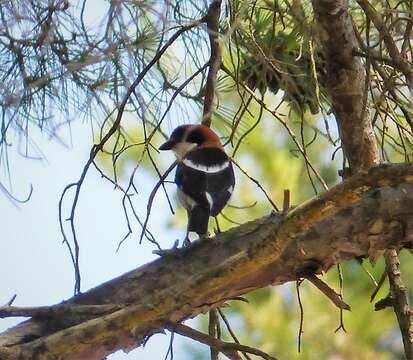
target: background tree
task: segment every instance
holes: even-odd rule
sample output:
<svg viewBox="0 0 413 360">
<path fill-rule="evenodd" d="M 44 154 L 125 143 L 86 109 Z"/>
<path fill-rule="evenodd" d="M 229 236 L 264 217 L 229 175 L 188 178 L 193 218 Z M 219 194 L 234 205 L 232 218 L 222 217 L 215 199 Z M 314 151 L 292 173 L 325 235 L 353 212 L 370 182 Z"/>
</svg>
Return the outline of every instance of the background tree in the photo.
<svg viewBox="0 0 413 360">
<path fill-rule="evenodd" d="M 412 358 L 412 333 L 407 294 L 399 279 L 398 250 L 412 246 L 412 166 L 411 45 L 412 12 L 410 2 L 344 1 L 300 1 L 158 2 L 121 1 L 108 3 L 98 25 L 85 21 L 89 1 L 1 2 L 1 45 L 2 105 L 1 165 L 7 172 L 11 138 L 18 136 L 24 156 L 37 155 L 29 136 L 34 127 L 55 138 L 79 116 L 89 119 L 95 144 L 78 180 L 66 186 L 60 201 L 60 227 L 75 269 L 75 296 L 66 304 L 53 307 L 24 309 L 4 306 L 2 316 L 33 315 L 33 319 L 2 334 L 0 355 L 5 358 L 101 358 L 117 349 L 131 349 L 145 341 L 150 335 L 164 328 L 210 345 L 212 359 L 221 353 L 234 360 L 251 353 L 264 358 L 294 358 L 297 353 L 296 333 L 306 341 L 301 358 L 327 358 L 335 355 L 344 358 Z M 167 177 L 174 167 L 157 155 L 157 146 L 176 124 L 201 121 L 219 132 L 238 169 L 236 197 L 219 218 L 220 229 L 235 228 L 217 237 L 216 242 L 196 244 L 81 295 L 81 240 L 76 233 L 76 219 L 84 181 L 90 171 L 96 171 L 119 190 L 128 229 L 119 246 L 135 232 L 159 250 L 164 243 L 151 234 L 150 223 L 161 216 L 150 212 L 157 192 L 162 191 L 169 201 Z M 183 320 L 227 303 L 230 309 L 210 310 L 208 336 L 178 323 Z M 142 201 L 140 185 L 149 172 L 154 175 L 154 190 Z M 413 275 L 410 253 L 402 253 L 402 272 L 407 279 Z M 351 258 L 360 260 L 346 262 L 321 281 L 313 275 Z M 377 308 L 394 307 L 374 314 L 368 296 L 379 288 Z M 8 183 L 0 183 L 3 194 L 19 202 Z M 227 321 L 235 323 L 241 341 L 256 348 L 240 346 Z M 319 194 L 310 202 L 293 209 L 283 190 L 289 188 L 293 206 Z M 180 212 L 169 225 L 183 227 L 186 219 Z M 298 283 L 281 289 L 265 287 L 294 280 Z M 398 325 L 404 341 L 390 343 Z M 405 164 L 369 170 L 380 162 Z M 300 307 L 291 306 L 291 301 L 300 290 Z M 375 268 L 364 261 L 364 269 L 359 265 L 362 257 L 369 257 Z M 342 318 L 348 302 L 352 307 L 352 314 Z M 72 196 L 70 210 L 63 207 L 68 196 Z M 328 190 L 340 181 L 338 173 L 349 180 Z M 387 274 L 390 286 L 379 289 Z M 240 301 L 247 292 L 249 304 Z M 380 326 L 365 327 L 379 320 Z M 346 291 L 343 301 L 343 273 Z M 340 310 L 330 307 L 331 300 Z"/>
</svg>

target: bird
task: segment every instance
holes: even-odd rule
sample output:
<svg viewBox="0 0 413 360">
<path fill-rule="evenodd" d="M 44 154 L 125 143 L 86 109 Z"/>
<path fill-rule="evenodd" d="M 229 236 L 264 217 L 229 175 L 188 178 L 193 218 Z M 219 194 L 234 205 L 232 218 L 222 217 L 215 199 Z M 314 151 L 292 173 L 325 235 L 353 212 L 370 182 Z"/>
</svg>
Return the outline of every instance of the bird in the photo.
<svg viewBox="0 0 413 360">
<path fill-rule="evenodd" d="M 178 162 L 175 176 L 178 198 L 183 206 L 187 210 L 188 220 L 187 231 L 183 246 L 187 246 L 190 242 L 189 235 L 194 232 L 201 238 L 207 237 L 209 218 L 217 216 L 228 202 L 233 192 L 235 184 L 235 178 L 231 160 L 225 152 L 218 135 L 207 126 L 195 124 L 187 124 L 176 127 L 167 141 L 160 146 L 158 150 L 173 150 Z"/>
</svg>

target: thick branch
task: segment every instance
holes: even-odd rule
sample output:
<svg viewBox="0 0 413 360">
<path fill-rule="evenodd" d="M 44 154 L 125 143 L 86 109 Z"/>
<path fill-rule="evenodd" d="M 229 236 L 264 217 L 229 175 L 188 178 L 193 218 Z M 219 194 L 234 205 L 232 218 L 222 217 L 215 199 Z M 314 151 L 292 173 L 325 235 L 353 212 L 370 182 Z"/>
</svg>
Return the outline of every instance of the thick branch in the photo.
<svg viewBox="0 0 413 360">
<path fill-rule="evenodd" d="M 179 250 L 174 254 L 148 264 L 74 298 L 66 303 L 79 305 L 126 304 L 123 308 L 108 315 L 97 317 L 88 321 L 60 318 L 53 320 L 31 319 L 0 335 L 0 359 L 28 358 L 33 359 L 98 359 L 118 349 L 128 349 L 136 347 L 147 336 L 164 328 L 171 322 L 177 322 L 197 315 L 221 304 L 227 300 L 264 286 L 295 280 L 308 271 L 326 270 L 337 263 L 360 256 L 370 256 L 373 260 L 390 246 L 396 249 L 413 244 L 413 163 L 375 167 L 367 173 L 356 175 L 319 196 L 296 208 L 284 216 L 274 214 L 245 224 L 221 234 L 211 241 L 195 242 L 191 247 Z"/>
<path fill-rule="evenodd" d="M 391 249 L 386 251 L 385 259 L 386 259 L 387 272 L 389 279 L 391 296 L 393 307 L 397 317 L 399 324 L 402 336 L 406 358 L 409 360 L 413 359 L 413 333 L 411 321 L 412 314 L 409 307 L 407 291 L 402 281 L 400 273 L 400 263 L 398 257 L 397 250 Z"/>
<path fill-rule="evenodd" d="M 217 79 L 217 75 L 221 65 L 221 50 L 219 40 L 219 22 L 221 7 L 221 0 L 213 0 L 210 5 L 206 19 L 210 43 L 210 65 L 207 78 L 206 89 L 204 103 L 202 124 L 203 124 L 209 127 L 211 123 L 211 118 L 214 108 L 214 100 L 216 89 Z"/>
<path fill-rule="evenodd" d="M 307 278 L 310 282 L 326 295 L 339 309 L 346 310 L 351 310 L 351 308 L 348 304 L 344 302 L 340 296 L 341 295 L 337 293 L 330 287 L 324 282 L 314 275 L 312 275 Z"/>
<path fill-rule="evenodd" d="M 323 45 L 327 54 L 329 73 L 330 94 L 335 115 L 340 131 L 341 139 L 345 154 L 348 159 L 352 173 L 362 171 L 370 168 L 379 162 L 378 149 L 375 141 L 367 103 L 367 81 L 361 61 L 353 56 L 353 48 L 357 47 L 357 40 L 348 10 L 346 0 L 313 0 L 313 5 L 316 18 L 321 27 Z M 407 298 L 398 269 L 398 259 L 396 249 L 385 251 L 385 257 L 390 286 L 393 295 L 397 301 L 392 301 L 402 335 L 407 359 L 412 359 L 413 347 L 412 328 Z M 401 56 L 387 28 L 382 21 L 381 17 L 366 0 L 358 0 L 366 15 L 374 24 L 383 37 L 389 53 L 406 77 L 410 86 L 412 83 L 412 68 Z"/>
<path fill-rule="evenodd" d="M 364 68 L 359 58 L 353 56 L 353 49 L 357 47 L 357 42 L 348 10 L 348 0 L 313 0 L 313 5 L 315 16 L 319 25 L 321 39 L 327 56 L 329 93 L 330 93 L 333 109 L 340 131 L 343 148 L 353 174 L 362 169 L 367 169 L 380 161 L 370 120 L 365 89 L 366 76 Z"/>
</svg>

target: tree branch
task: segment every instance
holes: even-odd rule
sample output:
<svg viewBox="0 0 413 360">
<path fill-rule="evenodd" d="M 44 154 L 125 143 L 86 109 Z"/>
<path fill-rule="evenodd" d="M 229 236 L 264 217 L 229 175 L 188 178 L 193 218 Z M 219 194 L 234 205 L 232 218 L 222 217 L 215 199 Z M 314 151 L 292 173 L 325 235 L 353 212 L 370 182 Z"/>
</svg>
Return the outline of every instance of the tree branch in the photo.
<svg viewBox="0 0 413 360">
<path fill-rule="evenodd" d="M 389 279 L 392 304 L 398 320 L 402 336 L 406 358 L 409 360 L 413 359 L 413 332 L 411 320 L 412 314 L 408 302 L 408 295 L 405 287 L 402 281 L 400 271 L 400 264 L 397 251 L 393 249 L 387 250 L 385 255 L 387 270 L 387 272 Z"/>
<path fill-rule="evenodd" d="M 210 50 L 211 52 L 209 61 L 210 65 L 207 78 L 205 98 L 204 100 L 203 117 L 202 124 L 210 127 L 211 123 L 211 118 L 214 108 L 214 100 L 216 89 L 217 75 L 221 65 L 221 50 L 219 40 L 219 22 L 221 7 L 221 0 L 213 0 L 210 5 L 206 19 L 210 43 Z"/>
<path fill-rule="evenodd" d="M 226 355 L 229 359 L 233 360 L 241 360 L 241 358 L 237 352 L 242 352 L 251 354 L 259 356 L 266 360 L 277 360 L 277 359 L 258 349 L 236 343 L 231 343 L 220 340 L 208 335 L 191 328 L 185 325 L 181 324 L 172 324 L 168 326 L 168 329 L 175 332 L 179 334 L 190 338 L 207 345 L 216 351 L 221 352 Z"/>
<path fill-rule="evenodd" d="M 340 135 L 345 155 L 348 159 L 352 174 L 364 171 L 379 163 L 379 155 L 368 110 L 366 85 L 369 80 L 366 76 L 360 60 L 353 56 L 353 49 L 357 47 L 357 39 L 348 10 L 348 4 L 346 0 L 313 0 L 313 6 L 316 18 L 321 27 L 322 41 L 327 54 L 327 60 L 329 71 L 329 87 L 334 112 L 340 131 Z M 396 249 L 385 251 L 385 257 L 390 286 L 393 296 L 397 299 L 392 303 L 402 333 L 406 358 L 412 360 L 413 342 L 410 314 L 406 295 L 398 269 L 398 258 Z M 390 55 L 407 78 L 409 86 L 413 86 L 412 75 L 412 68 L 400 55 L 399 51 L 381 17 L 367 0 L 357 0 L 368 18 L 373 22 L 383 38 Z M 395 239 L 399 236 L 396 232 L 403 232 L 403 224 L 396 225 L 392 230 Z"/>
<path fill-rule="evenodd" d="M 381 16 L 367 0 L 357 0 L 357 2 L 364 12 L 367 18 L 369 18 L 377 29 L 380 35 L 383 39 L 386 47 L 391 58 L 397 69 L 401 71 L 405 76 L 410 88 L 413 88 L 413 69 L 407 58 L 404 58 L 401 54 L 392 35 L 391 35 L 389 30 L 385 24 Z"/>
<path fill-rule="evenodd" d="M 62 304 L 62 305 L 31 307 L 22 307 L 10 306 L 8 305 L 0 307 L 0 318 L 15 317 L 25 317 L 48 318 L 56 318 L 60 316 L 65 317 L 75 317 L 86 316 L 90 318 L 92 316 L 97 316 L 111 313 L 122 308 L 123 306 L 106 304 L 102 305 L 84 305 Z"/>
<path fill-rule="evenodd" d="M 306 278 L 322 292 L 340 309 L 345 310 L 351 310 L 351 307 L 345 302 L 341 299 L 340 295 L 335 292 L 335 291 L 324 282 L 314 275 L 311 276 Z"/>
<path fill-rule="evenodd" d="M 365 91 L 365 85 L 366 79 L 365 70 L 359 58 L 353 56 L 353 49 L 357 47 L 357 40 L 353 29 L 351 17 L 348 12 L 348 0 L 312 0 L 316 20 L 320 26 L 320 36 L 327 58 L 329 91 L 335 116 L 339 127 L 341 140 L 345 155 L 348 160 L 352 173 L 368 168 L 379 162 L 379 154 L 375 142 L 374 134 L 370 120 Z"/>
<path fill-rule="evenodd" d="M 85 318 L 33 319 L 22 323 L 0 335 L 0 358 L 9 360 L 21 358 L 40 359 L 98 359 L 119 349 L 129 350 L 141 344 L 148 336 L 165 328 L 168 324 L 196 316 L 233 298 L 262 287 L 297 280 L 304 273 L 325 271 L 335 264 L 354 257 L 366 256 L 374 260 L 389 247 L 397 249 L 413 245 L 413 163 L 380 166 L 354 176 L 319 196 L 295 208 L 285 215 L 273 214 L 242 225 L 220 234 L 213 241 L 196 241 L 189 248 L 179 249 L 175 253 L 155 261 L 69 300 L 64 304 L 89 305 L 128 305 L 110 314 L 85 320 Z"/>
<path fill-rule="evenodd" d="M 75 295 L 79 293 L 81 289 L 81 279 L 79 263 L 79 253 L 80 249 L 77 237 L 75 225 L 75 220 L 76 210 L 79 199 L 81 189 L 89 169 L 99 152 L 102 151 L 105 145 L 108 141 L 120 128 L 122 117 L 130 97 L 135 91 L 137 87 L 150 70 L 159 60 L 170 46 L 185 32 L 201 24 L 206 19 L 202 18 L 180 27 L 159 50 L 152 59 L 145 67 L 127 90 L 119 106 L 117 115 L 113 123 L 108 131 L 102 138 L 99 143 L 92 146 L 89 157 L 82 170 L 79 180 L 66 186 L 60 198 L 59 205 L 59 219 L 60 229 L 63 237 L 63 241 L 68 246 L 74 267 L 75 273 L 75 286 L 74 291 Z M 69 219 L 72 239 L 74 247 L 73 252 L 63 224 L 62 211 L 62 204 L 67 191 L 74 186 L 75 195 L 71 207 Z"/>
</svg>

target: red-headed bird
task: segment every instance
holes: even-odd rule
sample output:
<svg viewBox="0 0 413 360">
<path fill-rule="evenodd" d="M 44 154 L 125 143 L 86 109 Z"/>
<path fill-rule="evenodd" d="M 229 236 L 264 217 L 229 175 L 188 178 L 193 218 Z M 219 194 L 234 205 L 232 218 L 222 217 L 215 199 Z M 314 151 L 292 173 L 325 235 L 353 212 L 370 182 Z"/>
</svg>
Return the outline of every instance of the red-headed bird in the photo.
<svg viewBox="0 0 413 360">
<path fill-rule="evenodd" d="M 217 216 L 226 205 L 234 189 L 235 179 L 231 161 L 225 152 L 219 138 L 209 127 L 202 125 L 183 125 L 175 128 L 169 139 L 160 146 L 159 150 L 173 150 L 178 161 L 175 177 L 175 182 L 178 188 L 178 198 L 187 211 L 188 215 L 188 222 L 187 233 L 184 244 L 189 244 L 189 232 L 195 232 L 201 237 L 205 236 L 208 231 L 209 216 Z"/>
</svg>

